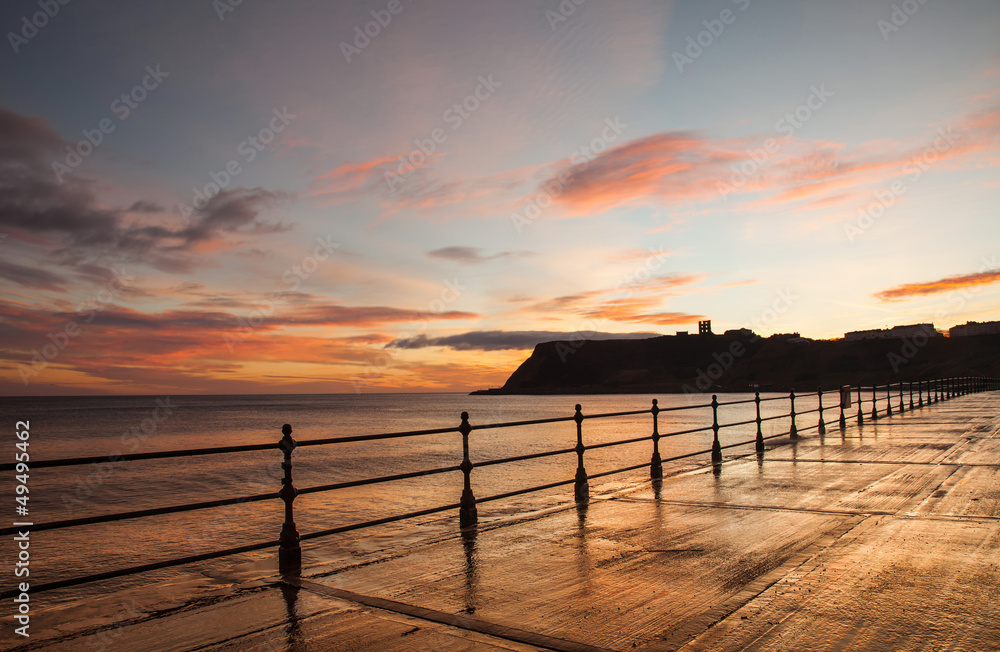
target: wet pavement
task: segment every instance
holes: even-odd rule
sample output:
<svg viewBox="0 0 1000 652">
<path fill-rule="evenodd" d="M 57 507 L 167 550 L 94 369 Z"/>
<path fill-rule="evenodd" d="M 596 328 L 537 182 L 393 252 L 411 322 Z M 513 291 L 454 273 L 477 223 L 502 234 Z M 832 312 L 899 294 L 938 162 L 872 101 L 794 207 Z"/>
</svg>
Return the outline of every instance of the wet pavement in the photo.
<svg viewBox="0 0 1000 652">
<path fill-rule="evenodd" d="M 586 507 L 559 506 L 518 517 L 482 522 L 477 532 L 463 536 L 451 529 L 395 548 L 368 543 L 365 555 L 312 555 L 301 580 L 260 579 L 199 603 L 124 620 L 113 627 L 64 632 L 47 643 L 33 637 L 30 649 L 53 650 L 542 650 L 999 650 L 1000 639 L 1000 392 L 971 395 L 843 430 L 833 424 L 826 435 L 770 442 L 763 461 L 752 455 L 727 459 L 717 475 L 710 466 L 678 473 L 659 482 L 598 487 Z"/>
</svg>

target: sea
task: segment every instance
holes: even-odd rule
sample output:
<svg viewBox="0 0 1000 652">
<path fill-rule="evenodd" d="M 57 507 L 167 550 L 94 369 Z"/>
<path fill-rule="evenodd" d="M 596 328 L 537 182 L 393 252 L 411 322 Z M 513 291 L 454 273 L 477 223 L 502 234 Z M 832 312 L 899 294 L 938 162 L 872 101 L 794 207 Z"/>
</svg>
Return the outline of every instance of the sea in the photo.
<svg viewBox="0 0 1000 652">
<path fill-rule="evenodd" d="M 200 396 L 194 395 L 0 398 L 3 459 L 15 460 L 18 429 L 29 432 L 28 515 L 16 514 L 15 472 L 5 472 L 2 483 L 7 521 L 39 523 L 279 491 L 282 474 L 280 450 L 135 461 L 118 460 L 120 454 L 279 442 L 283 423 L 292 425 L 295 440 L 457 427 L 464 410 L 473 425 L 573 416 L 576 403 L 585 415 L 650 409 L 654 397 L 659 403 L 660 453 L 664 459 L 710 448 L 712 440 L 710 394 L 538 396 L 469 395 L 456 393 Z M 30 580 L 33 585 L 279 538 L 284 505 L 276 499 L 183 513 L 33 532 L 30 541 Z M 83 616 L 98 598 L 129 594 L 147 611 L 196 599 L 210 591 L 276 572 L 275 548 L 35 594 L 33 608 Z M 297 448 L 293 454 L 293 484 L 300 488 L 457 465 L 462 461 L 462 437 L 451 433 Z M 296 528 L 302 534 L 459 502 L 463 484 L 461 471 L 299 496 L 294 503 Z M 306 567 L 347 563 L 352 556 L 397 550 L 458 531 L 458 513 L 454 511 L 302 542 Z M 640 442 L 585 451 L 584 463 L 589 475 L 649 462 L 652 452 L 652 415 L 646 413 L 623 417 L 583 419 L 582 434 L 585 446 L 643 437 Z M 570 422 L 474 430 L 469 437 L 472 463 L 575 447 L 576 423 Z M 472 469 L 472 489 L 479 499 L 575 477 L 576 453 L 555 456 Z M 573 484 L 478 505 L 480 523 L 491 523 L 573 504 Z M 719 422 L 723 425 L 754 420 L 753 394 L 720 394 Z M 626 490 L 649 482 L 648 467 L 591 480 L 591 495 Z M 81 466 L 30 469 L 33 460 L 96 456 L 103 461 Z M 720 430 L 721 445 L 754 440 L 756 425 L 748 423 Z M 788 395 L 762 393 L 764 418 L 789 413 Z M 708 454 L 663 464 L 665 475 L 710 466 Z M 788 431 L 788 418 L 764 421 L 764 437 Z M 6 567 L 18 557 L 11 534 L 0 541 Z M 795 406 L 800 414 L 816 408 L 816 397 L 799 397 Z M 754 454 L 753 444 L 724 450 L 727 458 Z M 835 395 L 826 395 L 826 422 L 836 422 Z M 798 428 L 816 427 L 817 414 L 799 416 Z M 14 577 L 5 569 L 2 586 L 13 587 Z M 669 433 L 705 427 L 703 432 L 673 436 Z"/>
</svg>

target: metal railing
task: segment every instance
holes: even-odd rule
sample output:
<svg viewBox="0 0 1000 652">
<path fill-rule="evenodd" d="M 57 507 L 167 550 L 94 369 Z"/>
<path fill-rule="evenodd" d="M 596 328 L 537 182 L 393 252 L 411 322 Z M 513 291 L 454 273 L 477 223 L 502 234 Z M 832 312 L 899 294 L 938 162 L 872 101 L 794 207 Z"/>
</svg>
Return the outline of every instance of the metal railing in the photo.
<svg viewBox="0 0 1000 652">
<path fill-rule="evenodd" d="M 135 461 L 280 449 L 283 455 L 281 489 L 275 492 L 41 523 L 30 526 L 32 531 L 51 530 L 214 508 L 223 506 L 278 499 L 283 502 L 284 520 L 277 539 L 61 580 L 32 586 L 32 593 L 83 584 L 275 547 L 278 551 L 279 569 L 282 573 L 299 573 L 302 561 L 301 542 L 308 540 L 458 509 L 460 528 L 474 527 L 478 521 L 477 505 L 572 484 L 576 502 L 589 500 L 589 480 L 648 467 L 651 480 L 663 478 L 663 463 L 708 454 L 717 473 L 721 468 L 723 449 L 754 445 L 757 456 L 764 456 L 766 440 L 787 436 L 795 439 L 811 429 L 826 434 L 825 412 L 839 409 L 838 426 L 844 430 L 850 417 L 862 425 L 867 414 L 871 420 L 892 416 L 894 410 L 900 414 L 967 394 L 1000 389 L 1000 378 L 960 377 L 865 386 L 843 386 L 839 390 L 761 397 L 759 392 L 751 399 L 720 402 L 715 394 L 708 403 L 662 408 L 654 398 L 650 409 L 584 415 L 578 403 L 572 416 L 487 424 L 470 424 L 468 412 L 462 412 L 459 425 L 454 427 L 294 441 L 290 424 L 282 426 L 282 437 L 277 444 L 260 444 L 128 454 L 119 455 L 119 461 Z M 303 488 L 293 487 L 292 454 L 296 448 L 425 436 L 458 432 L 462 437 L 462 462 L 456 465 Z M 463 473 L 463 487 L 459 502 L 302 534 L 297 529 L 294 518 L 293 500 L 300 495 L 338 490 L 458 471 Z M 472 463 L 469 456 L 469 434 L 474 431 L 570 422 L 576 422 L 576 446 Z M 573 478 L 477 498 L 472 488 L 472 471 L 477 468 L 576 453 L 577 469 Z M 589 445 L 583 443 L 583 421 L 644 414 L 651 415 L 652 434 Z M 651 442 L 651 461 L 591 474 L 586 473 L 585 453 L 591 450 L 645 442 Z M 659 415 L 663 413 L 712 408 L 712 423 L 704 426 L 659 433 Z M 660 441 L 669 437 L 712 432 L 711 448 L 661 458 Z M 728 423 L 719 423 L 720 407 L 754 404 L 756 418 Z M 755 439 L 721 445 L 720 429 L 756 425 Z M 32 461 L 31 468 L 74 466 L 103 462 L 104 456 Z M 789 412 L 765 417 L 761 415 L 761 403 L 788 400 Z M 764 437 L 763 422 L 789 418 L 789 430 Z M 817 397 L 817 408 L 797 412 L 795 399 Z M 810 414 L 817 414 L 815 425 L 800 427 L 799 420 Z M 25 528 L 14 527 L 0 529 L 1 535 L 13 534 Z M 824 397 L 838 397 L 837 405 L 824 406 Z M 0 593 L 0 599 L 18 595 L 14 589 Z M 4 463 L 0 470 L 15 470 L 15 463 Z M 853 417 L 849 412 L 856 401 L 857 411 Z"/>
</svg>

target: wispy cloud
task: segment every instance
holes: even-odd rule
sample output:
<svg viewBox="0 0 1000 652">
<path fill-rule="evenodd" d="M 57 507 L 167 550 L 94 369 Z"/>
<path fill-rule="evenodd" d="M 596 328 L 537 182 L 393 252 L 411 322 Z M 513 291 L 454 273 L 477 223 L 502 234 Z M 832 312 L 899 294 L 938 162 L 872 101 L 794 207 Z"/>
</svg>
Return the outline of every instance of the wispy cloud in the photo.
<svg viewBox="0 0 1000 652">
<path fill-rule="evenodd" d="M 659 336 L 659 333 L 651 332 L 627 333 L 613 333 L 590 331 L 496 331 L 475 331 L 443 337 L 431 337 L 424 335 L 397 339 L 387 344 L 385 348 L 414 349 L 433 347 L 443 347 L 455 350 L 481 350 L 486 351 L 509 350 L 528 350 L 542 342 L 574 340 L 645 339 Z"/>
<path fill-rule="evenodd" d="M 0 260 L 0 277 L 21 285 L 27 288 L 46 290 L 58 292 L 66 292 L 65 285 L 66 279 L 47 270 L 29 267 L 5 261 Z"/>
<path fill-rule="evenodd" d="M 531 251 L 504 251 L 493 254 L 488 254 L 481 248 L 462 246 L 450 246 L 427 252 L 429 257 L 445 260 L 462 264 L 475 264 L 488 262 L 494 260 L 508 258 L 521 258 L 535 255 Z"/>
<path fill-rule="evenodd" d="M 1000 270 L 993 270 L 984 272 L 953 276 L 933 281 L 900 285 L 877 293 L 873 296 L 884 302 L 902 300 L 909 298 L 941 293 L 962 288 L 986 285 L 1000 282 Z"/>
<path fill-rule="evenodd" d="M 171 272 L 192 270 L 201 263 L 194 254 L 207 248 L 215 250 L 234 246 L 228 238 L 261 236 L 288 229 L 288 225 L 263 219 L 262 214 L 276 204 L 291 199 L 291 194 L 256 188 L 228 188 L 218 193 L 193 215 L 186 226 L 171 225 L 159 204 L 146 200 L 137 200 L 127 207 L 116 208 L 104 206 L 96 196 L 97 183 L 74 177 L 58 182 L 50 165 L 66 142 L 43 121 L 0 107 L 0 171 L 4 177 L 0 185 L 0 230 L 10 233 L 12 238 L 36 244 L 46 243 L 55 263 L 71 267 L 93 255 L 109 256 L 120 261 L 136 262 Z"/>
</svg>

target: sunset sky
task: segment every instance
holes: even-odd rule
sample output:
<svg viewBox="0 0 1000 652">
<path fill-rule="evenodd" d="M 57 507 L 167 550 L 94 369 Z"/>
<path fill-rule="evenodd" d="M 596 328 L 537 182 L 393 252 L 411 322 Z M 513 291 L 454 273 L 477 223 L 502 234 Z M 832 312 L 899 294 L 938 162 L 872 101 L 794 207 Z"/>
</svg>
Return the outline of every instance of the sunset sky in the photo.
<svg viewBox="0 0 1000 652">
<path fill-rule="evenodd" d="M 709 317 L 716 332 L 741 327 L 828 339 L 855 330 L 931 321 L 939 328 L 1000 318 L 1000 8 L 995 0 L 710 1 L 470 0 L 74 2 L 7 0 L 0 9 L 0 255 L 0 395 L 463 391 L 501 384 L 537 343 L 584 331 L 606 334 L 673 334 Z"/>
</svg>

